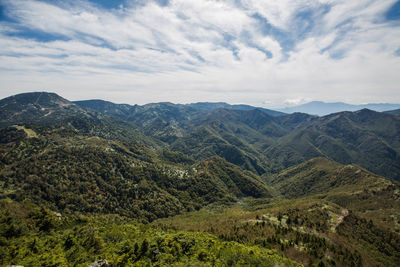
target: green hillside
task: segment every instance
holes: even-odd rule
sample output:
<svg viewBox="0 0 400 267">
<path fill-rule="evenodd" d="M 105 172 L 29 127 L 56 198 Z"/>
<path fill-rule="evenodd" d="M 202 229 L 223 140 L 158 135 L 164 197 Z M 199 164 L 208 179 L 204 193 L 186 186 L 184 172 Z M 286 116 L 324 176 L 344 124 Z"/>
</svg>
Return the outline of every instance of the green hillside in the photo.
<svg viewBox="0 0 400 267">
<path fill-rule="evenodd" d="M 24 202 L 20 204 L 7 201 L 0 201 L 0 264 L 22 264 L 26 266 L 87 266 L 93 262 L 103 259 L 107 259 L 108 263 L 114 266 L 224 266 L 234 265 L 269 266 L 283 265 L 288 266 L 300 266 L 294 262 L 279 255 L 276 251 L 257 246 L 247 246 L 234 242 L 228 242 L 220 239 L 210 234 L 158 229 L 116 216 L 78 217 L 72 217 L 56 214 L 45 208 L 40 208 L 28 202 Z"/>
<path fill-rule="evenodd" d="M 361 189 L 366 191 L 375 190 L 379 191 L 391 186 L 398 187 L 398 183 L 394 183 L 387 179 L 374 174 L 356 165 L 343 165 L 324 158 L 315 158 L 299 165 L 290 168 L 273 177 L 271 181 L 274 186 L 285 196 L 290 198 L 294 198 L 312 195 L 339 192 L 343 191 L 350 194 L 357 194 Z"/>
<path fill-rule="evenodd" d="M 113 141 L 94 136 L 81 135 L 67 130 L 59 129 L 46 132 L 42 131 L 37 137 L 28 137 L 23 131 L 16 128 L 7 128 L 0 131 L 1 139 L 10 141 L 0 145 L 0 150 L 2 155 L 0 176 L 1 196 L 21 201 L 27 197 L 37 203 L 43 203 L 55 210 L 78 211 L 88 213 L 113 213 L 148 220 L 173 215 L 186 210 L 197 209 L 204 205 L 217 201 L 228 202 L 235 201 L 237 197 L 250 196 L 271 197 L 270 190 L 261 178 L 252 173 L 248 173 L 220 158 L 211 158 L 193 165 L 184 156 L 182 163 L 173 162 L 167 157 L 165 152 L 159 152 L 149 149 L 142 145 L 135 145 Z M 13 136 L 20 137 L 14 141 Z"/>
<path fill-rule="evenodd" d="M 342 165 L 324 158 L 316 158 L 283 171 L 277 175 L 271 177 L 271 182 L 274 188 L 287 198 L 295 199 L 298 198 L 312 198 L 328 200 L 350 210 L 357 211 L 359 215 L 372 220 L 377 224 L 383 227 L 389 227 L 393 231 L 400 233 L 400 184 L 372 173 L 356 165 Z"/>
<path fill-rule="evenodd" d="M 276 144 L 267 148 L 264 152 L 269 158 L 273 165 L 272 170 L 277 171 L 295 165 L 315 157 L 325 157 L 343 164 L 348 164 L 355 163 L 375 173 L 391 178 L 399 180 L 400 158 L 400 120 L 398 117 L 368 110 L 362 110 L 355 112 L 346 112 L 334 114 L 312 120 L 311 122 L 306 123 L 303 127 L 293 131 L 278 140 Z"/>
<path fill-rule="evenodd" d="M 276 250 L 282 255 L 308 266 L 396 266 L 400 259 L 400 235 L 390 229 L 388 225 L 382 226 L 369 218 L 328 201 L 315 198 L 302 198 L 304 199 L 278 200 L 273 201 L 247 200 L 230 207 L 210 207 L 197 211 L 155 221 L 153 225 L 167 229 L 179 229 L 189 231 L 200 231 L 215 235 L 224 240 L 237 242 L 247 245 L 254 245 Z"/>
<path fill-rule="evenodd" d="M 239 137 L 226 126 L 225 123 L 217 122 L 211 122 L 210 124 L 198 127 L 190 133 L 171 144 L 170 149 L 177 151 L 180 151 L 197 159 L 203 159 L 207 157 L 217 155 L 234 164 L 258 174 L 265 173 L 265 164 L 266 158 L 254 148 L 254 146 Z M 260 138 L 264 139 L 264 137 L 245 126 L 241 128 L 241 131 L 240 135 L 253 134 L 256 138 Z"/>
<path fill-rule="evenodd" d="M 102 114 L 113 115 L 133 123 L 141 133 L 166 143 L 168 149 L 182 152 L 197 159 L 203 159 L 209 156 L 217 155 L 236 165 L 259 174 L 268 173 L 274 173 L 316 157 L 325 157 L 344 164 L 356 163 L 371 171 L 389 178 L 400 180 L 400 119 L 390 114 L 377 112 L 365 109 L 354 112 L 344 112 L 332 114 L 322 117 L 318 117 L 300 113 L 276 115 L 260 109 L 241 108 L 236 109 L 229 105 L 204 103 L 186 105 L 167 103 L 157 103 L 140 106 L 119 105 L 103 101 L 81 101 L 76 103 L 82 107 L 97 111 Z"/>
</svg>

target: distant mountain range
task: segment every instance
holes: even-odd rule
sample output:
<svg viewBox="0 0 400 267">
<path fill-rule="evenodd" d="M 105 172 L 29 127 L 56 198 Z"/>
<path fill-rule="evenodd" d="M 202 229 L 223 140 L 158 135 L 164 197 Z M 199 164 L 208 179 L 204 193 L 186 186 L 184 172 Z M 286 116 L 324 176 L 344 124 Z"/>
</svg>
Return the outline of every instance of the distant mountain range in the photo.
<svg viewBox="0 0 400 267">
<path fill-rule="evenodd" d="M 112 115 L 116 115 L 121 116 L 126 115 L 130 113 L 134 110 L 146 109 L 157 105 L 172 106 L 179 108 L 192 109 L 193 111 L 208 112 L 218 109 L 225 108 L 223 109 L 242 110 L 260 110 L 272 116 L 280 116 L 285 115 L 285 113 L 273 110 L 241 104 L 239 105 L 233 105 L 223 102 L 200 102 L 188 104 L 175 104 L 167 102 L 153 103 L 148 104 L 141 106 L 137 105 L 121 104 L 117 104 L 107 101 L 101 100 L 93 100 L 73 101 L 78 105 L 84 106 L 91 109 Z"/>
<path fill-rule="evenodd" d="M 330 103 L 319 101 L 313 101 L 308 103 L 292 107 L 283 108 L 278 110 L 285 113 L 289 113 L 299 112 L 304 113 L 321 116 L 344 111 L 355 111 L 363 109 L 368 109 L 380 112 L 393 110 L 400 108 L 400 104 L 378 103 L 379 104 L 370 103 L 372 104 L 355 105 L 339 102 Z"/>
</svg>

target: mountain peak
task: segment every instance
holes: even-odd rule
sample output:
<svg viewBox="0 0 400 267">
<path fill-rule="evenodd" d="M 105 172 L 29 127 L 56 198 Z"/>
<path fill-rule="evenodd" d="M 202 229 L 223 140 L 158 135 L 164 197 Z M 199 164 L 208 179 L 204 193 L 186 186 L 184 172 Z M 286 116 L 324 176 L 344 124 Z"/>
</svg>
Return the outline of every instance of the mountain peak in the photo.
<svg viewBox="0 0 400 267">
<path fill-rule="evenodd" d="M 31 105 L 44 108 L 48 107 L 63 106 L 68 106 L 74 104 L 63 98 L 55 93 L 49 92 L 31 92 L 29 93 L 24 93 L 15 95 L 5 98 L 0 101 L 2 107 L 6 104 L 10 105 L 11 104 L 17 104 L 21 106 L 27 106 Z"/>
<path fill-rule="evenodd" d="M 354 112 L 357 113 L 359 114 L 362 113 L 376 113 L 376 111 L 366 108 L 363 108 L 357 111 Z"/>
<path fill-rule="evenodd" d="M 0 100 L 0 124 L 7 125 L 18 123 L 24 123 L 38 121 L 45 118 L 48 120 L 54 117 L 55 114 L 61 114 L 67 115 L 71 113 L 71 110 L 75 110 L 79 109 L 76 105 L 54 93 L 44 92 L 33 92 L 29 93 L 25 93 L 12 96 Z"/>
</svg>

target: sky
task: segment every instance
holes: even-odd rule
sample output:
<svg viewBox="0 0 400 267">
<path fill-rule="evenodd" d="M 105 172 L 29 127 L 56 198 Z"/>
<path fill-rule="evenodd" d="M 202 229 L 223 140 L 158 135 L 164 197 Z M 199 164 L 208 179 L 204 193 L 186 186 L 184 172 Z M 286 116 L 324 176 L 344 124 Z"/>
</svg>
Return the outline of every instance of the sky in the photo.
<svg viewBox="0 0 400 267">
<path fill-rule="evenodd" d="M 34 91 L 45 91 L 54 92 L 70 100 L 103 99 L 118 103 L 141 104 L 166 101 L 175 103 L 216 102 L 241 103 L 272 108 L 294 105 L 316 100 L 331 102 L 341 101 L 354 104 L 371 103 L 400 103 L 400 1 L 392 0 L 172 0 L 76 0 L 72 1 L 54 0 L 43 1 L 25 0 L 0 0 L 0 98 L 20 93 Z"/>
</svg>

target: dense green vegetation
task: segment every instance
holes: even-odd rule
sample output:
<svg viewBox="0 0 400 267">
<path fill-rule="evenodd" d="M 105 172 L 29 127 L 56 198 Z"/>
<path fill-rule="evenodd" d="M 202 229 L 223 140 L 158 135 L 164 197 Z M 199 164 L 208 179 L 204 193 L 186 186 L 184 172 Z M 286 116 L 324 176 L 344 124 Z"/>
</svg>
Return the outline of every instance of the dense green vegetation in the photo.
<svg viewBox="0 0 400 267">
<path fill-rule="evenodd" d="M 244 171 L 220 158 L 216 157 L 194 164 L 192 160 L 179 153 L 156 152 L 139 145 L 134 145 L 93 137 L 81 135 L 64 130 L 44 132 L 34 138 L 28 138 L 23 131 L 15 128 L 7 128 L 0 131 L 1 138 L 5 143 L 0 148 L 2 154 L 0 176 L 1 196 L 20 201 L 27 198 L 39 203 L 45 203 L 54 210 L 65 211 L 78 211 L 88 213 L 114 213 L 150 221 L 160 217 L 170 216 L 188 210 L 193 210 L 214 202 L 231 202 L 242 196 L 265 197 L 272 196 L 270 189 L 261 178 L 252 173 Z M 171 154 L 177 156 L 172 163 Z"/>
<path fill-rule="evenodd" d="M 92 262 L 101 259 L 106 259 L 114 266 L 230 266 L 237 265 L 260 266 L 274 266 L 282 263 L 286 266 L 296 266 L 296 263 L 278 255 L 276 251 L 258 246 L 247 246 L 234 242 L 227 242 L 208 234 L 157 229 L 146 225 L 136 223 L 117 216 L 101 216 L 90 218 L 84 216 L 72 217 L 58 216 L 45 208 L 40 208 L 28 202 L 19 204 L 7 201 L 0 201 L 0 208 L 0 264 L 21 264 L 25 266 L 87 266 Z"/>
<path fill-rule="evenodd" d="M 324 158 L 317 158 L 288 169 L 271 178 L 273 186 L 282 194 L 287 197 L 293 199 L 305 197 L 311 197 L 319 199 L 325 199 L 335 203 L 343 207 L 357 212 L 366 218 L 371 219 L 377 224 L 389 228 L 400 234 L 400 224 L 396 218 L 400 218 L 400 183 L 389 180 L 374 174 L 356 165 L 342 165 Z"/>
<path fill-rule="evenodd" d="M 396 266 L 400 259 L 400 236 L 385 228 L 378 227 L 372 220 L 361 217 L 348 210 L 328 201 L 322 201 L 318 199 L 306 198 L 308 199 L 282 200 L 262 204 L 250 199 L 236 205 L 224 208 L 218 207 L 209 207 L 199 211 L 164 219 L 157 220 L 154 224 L 167 229 L 181 229 L 185 230 L 207 232 L 228 241 L 233 241 L 248 245 L 254 245 L 275 249 L 283 255 L 307 266 L 311 264 L 329 266 Z"/>
<path fill-rule="evenodd" d="M 85 266 L 96 260 L 107 259 L 112 266 L 173 266 L 274 266 L 280 263 L 295 265 L 291 260 L 309 266 L 397 266 L 400 261 L 400 184 L 381 175 L 399 180 L 400 166 L 400 120 L 398 116 L 370 111 L 345 112 L 319 117 L 299 113 L 287 115 L 243 105 L 232 106 L 222 103 L 200 103 L 185 105 L 158 103 L 141 106 L 119 105 L 99 100 L 77 102 L 79 106 L 54 94 L 33 93 L 14 96 L 0 101 L 0 265 L 21 264 L 28 266 Z"/>
<path fill-rule="evenodd" d="M 297 113 L 277 116 L 260 109 L 236 109 L 219 105 L 212 105 L 214 109 L 205 105 L 176 105 L 169 103 L 160 103 L 141 106 L 130 106 L 108 103 L 88 101 L 82 101 L 77 104 L 105 114 L 111 114 L 135 123 L 140 131 L 168 143 L 172 150 L 177 150 L 197 159 L 203 159 L 209 156 L 217 155 L 243 168 L 259 174 L 265 173 L 274 173 L 316 157 L 326 157 L 343 164 L 356 163 L 373 172 L 387 177 L 400 180 L 400 117 L 389 114 L 371 111 L 366 109 L 354 112 L 343 112 L 320 117 Z"/>
<path fill-rule="evenodd" d="M 322 194 L 339 194 L 344 192 L 353 195 L 359 193 L 361 188 L 365 191 L 375 190 L 375 192 L 381 191 L 391 187 L 399 188 L 399 184 L 374 174 L 356 165 L 343 165 L 324 158 L 315 158 L 299 165 L 290 168 L 276 175 L 272 176 L 271 182 L 282 194 L 290 198 L 296 198 L 309 195 Z"/>
</svg>

